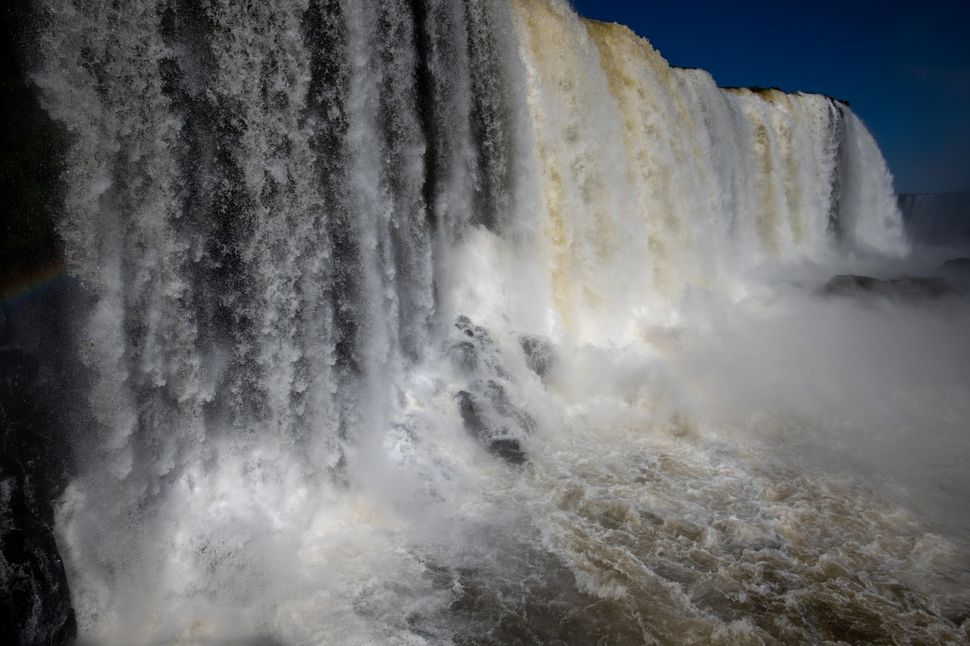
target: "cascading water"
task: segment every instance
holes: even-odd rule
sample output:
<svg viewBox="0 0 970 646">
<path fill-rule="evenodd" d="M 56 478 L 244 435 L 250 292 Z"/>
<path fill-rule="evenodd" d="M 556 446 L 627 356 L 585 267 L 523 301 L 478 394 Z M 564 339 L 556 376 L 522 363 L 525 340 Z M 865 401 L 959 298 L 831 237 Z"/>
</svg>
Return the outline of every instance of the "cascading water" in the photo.
<svg viewBox="0 0 970 646">
<path fill-rule="evenodd" d="M 965 547 L 838 474 L 816 477 L 767 445 L 869 425 L 873 417 L 833 409 L 862 394 L 865 371 L 844 376 L 823 358 L 853 351 L 823 333 L 857 339 L 873 311 L 817 302 L 800 286 L 836 268 L 901 256 L 908 251 L 888 172 L 873 138 L 845 104 L 817 95 L 718 89 L 706 72 L 672 68 L 649 44 L 623 27 L 582 20 L 559 0 L 289 0 L 273 3 L 176 0 L 48 1 L 40 46 L 47 60 L 36 76 L 46 109 L 71 133 L 62 234 L 72 270 L 91 298 L 78 330 L 94 426 L 74 431 L 78 471 L 59 503 L 57 525 L 83 641 L 100 644 L 197 643 L 519 643 L 752 642 L 884 638 L 895 633 L 958 640 Z M 729 375 L 758 363 L 743 352 L 720 354 L 711 337 L 748 349 L 756 338 L 786 365 L 831 382 L 834 393 L 784 373 L 771 404 L 732 389 Z M 966 377 L 955 373 L 938 417 L 913 415 L 914 425 L 965 421 Z M 793 350 L 776 333 L 790 324 L 817 353 Z M 944 372 L 968 354 L 963 346 L 938 358 Z M 958 323 L 939 322 L 936 338 L 959 338 Z M 803 388 L 815 404 L 798 407 L 786 397 Z M 749 381 L 779 376 L 779 359 Z M 772 458 L 749 459 L 753 445 Z"/>
<path fill-rule="evenodd" d="M 915 243 L 931 247 L 950 247 L 952 253 L 962 254 L 970 248 L 970 220 L 967 216 L 970 211 L 970 191 L 931 194 L 902 194 L 898 196 L 899 205 L 902 212 L 908 233 Z"/>
</svg>

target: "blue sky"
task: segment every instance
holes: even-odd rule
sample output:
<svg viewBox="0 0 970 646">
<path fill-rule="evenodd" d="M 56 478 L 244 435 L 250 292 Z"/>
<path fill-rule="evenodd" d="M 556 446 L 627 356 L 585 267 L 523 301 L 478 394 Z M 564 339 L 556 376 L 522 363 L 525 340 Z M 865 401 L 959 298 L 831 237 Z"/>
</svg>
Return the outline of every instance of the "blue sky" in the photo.
<svg viewBox="0 0 970 646">
<path fill-rule="evenodd" d="M 907 2 L 858 3 L 817 0 L 813 2 L 728 1 L 713 3 L 652 0 L 571 0 L 580 15 L 625 24 L 649 40 L 672 64 L 707 69 L 721 86 L 758 85 L 824 93 L 848 100 L 876 137 L 895 176 L 897 191 L 916 192 L 970 189 L 970 0 L 947 2 L 938 0 Z"/>
</svg>

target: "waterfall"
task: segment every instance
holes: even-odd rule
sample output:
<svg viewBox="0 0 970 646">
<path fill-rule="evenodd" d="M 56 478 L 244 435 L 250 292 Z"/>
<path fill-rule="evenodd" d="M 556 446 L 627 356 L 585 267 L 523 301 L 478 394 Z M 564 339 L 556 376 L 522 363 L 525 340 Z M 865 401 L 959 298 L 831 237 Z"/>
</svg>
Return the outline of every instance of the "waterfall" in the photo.
<svg viewBox="0 0 970 646">
<path fill-rule="evenodd" d="M 98 644 L 203 643 L 234 639 L 291 643 L 438 643 L 476 623 L 447 616 L 457 590 L 470 590 L 467 572 L 486 572 L 488 542 L 577 582 L 575 593 L 616 600 L 639 585 L 599 573 L 555 519 L 514 536 L 494 528 L 520 526 L 529 513 L 508 488 L 544 453 L 577 404 L 612 388 L 627 420 L 607 400 L 581 422 L 599 428 L 658 423 L 675 430 L 692 424 L 662 363 L 663 336 L 692 318 L 700 297 L 740 303 L 758 289 L 760 278 L 781 266 L 834 266 L 846 258 L 899 258 L 909 251 L 889 172 L 873 138 L 847 104 L 816 94 L 718 87 L 705 71 L 672 67 L 648 42 L 621 26 L 580 19 L 563 0 L 283 0 L 267 3 L 221 0 L 45 1 L 38 84 L 45 109 L 70 132 L 61 232 L 70 269 L 90 299 L 84 317 L 76 323 L 94 425 L 74 431 L 78 473 L 59 501 L 57 524 L 82 638 Z M 639 591 L 673 613 L 696 614 L 697 639 L 742 628 L 651 587 Z M 655 385 L 663 404 L 639 404 L 638 380 Z M 555 383 L 545 369 L 557 361 L 575 376 Z M 556 489 L 553 468 L 535 480 Z M 606 356 L 616 371 L 598 379 Z M 700 481 L 721 468 L 705 463 Z"/>
<path fill-rule="evenodd" d="M 959 254 L 970 246 L 970 192 L 961 192 L 914 194 L 899 194 L 898 199 L 907 232 L 914 243 L 934 247 L 950 248 L 951 252 Z"/>
</svg>

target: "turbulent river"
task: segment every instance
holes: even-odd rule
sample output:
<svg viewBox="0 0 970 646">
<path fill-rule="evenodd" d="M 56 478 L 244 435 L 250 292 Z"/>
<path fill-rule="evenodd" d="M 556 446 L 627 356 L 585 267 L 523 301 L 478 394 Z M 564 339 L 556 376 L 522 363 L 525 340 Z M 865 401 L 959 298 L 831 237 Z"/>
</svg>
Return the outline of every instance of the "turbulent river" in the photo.
<svg viewBox="0 0 970 646">
<path fill-rule="evenodd" d="M 721 88 L 702 70 L 676 68 L 626 27 L 581 19 L 561 0 L 128 0 L 46 0 L 36 76 L 44 107 L 69 133 L 62 235 L 70 269 L 87 294 L 76 328 L 92 422 L 72 431 L 77 470 L 56 506 L 56 528 L 83 644 L 316 644 L 959 643 L 970 631 L 970 343 L 970 308 L 960 299 L 916 305 L 881 299 L 824 298 L 816 290 L 835 273 L 873 273 L 914 263 L 886 165 L 873 138 L 845 103 L 820 95 Z"/>
</svg>

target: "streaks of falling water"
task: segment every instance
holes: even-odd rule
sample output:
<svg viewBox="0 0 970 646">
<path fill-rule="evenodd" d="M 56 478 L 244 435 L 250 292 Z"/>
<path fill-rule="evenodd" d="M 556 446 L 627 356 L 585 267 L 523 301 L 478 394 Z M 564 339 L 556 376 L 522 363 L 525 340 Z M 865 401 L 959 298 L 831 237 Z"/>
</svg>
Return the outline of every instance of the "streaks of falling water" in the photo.
<svg viewBox="0 0 970 646">
<path fill-rule="evenodd" d="M 92 305 L 79 326 L 96 428 L 76 432 L 80 472 L 63 499 L 58 520 L 83 635 L 106 643 L 180 636 L 190 640 L 265 633 L 312 641 L 410 639 L 428 608 L 394 614 L 393 604 L 410 594 L 439 603 L 406 518 L 394 503 L 406 490 L 441 512 L 447 519 L 475 517 L 476 491 L 492 488 L 495 467 L 463 462 L 467 446 L 439 356 L 459 313 L 487 324 L 501 343 L 523 329 L 565 344 L 642 344 L 650 326 L 678 324 L 686 295 L 697 289 L 733 296 L 749 270 L 767 261 L 824 260 L 847 249 L 899 254 L 906 251 L 888 172 L 873 139 L 847 107 L 822 96 L 718 89 L 704 71 L 674 69 L 646 42 L 620 26 L 583 21 L 559 0 L 288 0 L 271 4 L 214 0 L 48 1 L 41 44 L 46 61 L 36 78 L 47 110 L 72 133 L 62 233 L 73 273 L 83 281 Z M 531 396 L 537 409 L 555 409 L 538 380 L 522 377 L 523 393 L 509 393 L 515 368 L 492 368 L 488 382 L 499 408 L 513 409 Z M 385 465 L 387 443 L 422 467 L 404 475 Z"/>
</svg>

